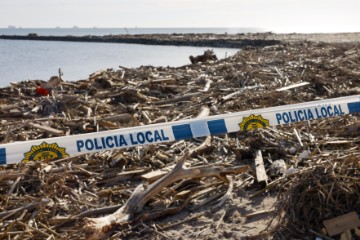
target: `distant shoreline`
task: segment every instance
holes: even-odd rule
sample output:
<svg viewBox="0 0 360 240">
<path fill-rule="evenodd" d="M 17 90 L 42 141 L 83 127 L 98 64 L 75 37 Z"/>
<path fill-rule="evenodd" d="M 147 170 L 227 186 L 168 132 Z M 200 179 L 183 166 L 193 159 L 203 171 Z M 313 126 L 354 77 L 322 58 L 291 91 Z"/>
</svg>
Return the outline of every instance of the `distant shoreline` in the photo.
<svg viewBox="0 0 360 240">
<path fill-rule="evenodd" d="M 131 35 L 116 35 L 94 36 L 89 35 L 87 36 L 39 36 L 35 33 L 24 36 L 22 35 L 0 35 L 0 39 L 13 40 L 24 40 L 47 41 L 56 41 L 79 42 L 91 42 L 114 43 L 140 44 L 145 45 L 157 45 L 188 46 L 205 47 L 228 48 L 242 48 L 248 46 L 256 46 L 261 47 L 280 43 L 280 41 L 272 39 L 267 40 L 262 37 L 258 38 L 254 38 L 232 37 L 235 36 L 245 36 L 245 34 L 228 35 L 226 34 L 153 34 Z"/>
<path fill-rule="evenodd" d="M 193 33 L 185 34 L 145 34 L 131 35 L 127 34 L 119 35 L 112 35 L 96 36 L 92 35 L 80 36 L 74 36 L 70 35 L 64 36 L 41 36 L 35 33 L 31 33 L 27 35 L 0 35 L 0 39 L 15 40 L 55 41 L 80 42 L 91 42 L 114 43 L 140 44 L 145 45 L 161 45 L 205 47 L 228 48 L 243 48 L 249 46 L 263 47 L 265 46 L 278 44 L 282 42 L 304 41 L 337 42 L 341 43 L 348 42 L 360 42 L 360 33 L 323 33 L 301 34 L 297 33 L 285 34 L 277 34 L 268 32 L 266 33 L 229 34 L 221 34 L 201 33 L 197 34 Z"/>
</svg>

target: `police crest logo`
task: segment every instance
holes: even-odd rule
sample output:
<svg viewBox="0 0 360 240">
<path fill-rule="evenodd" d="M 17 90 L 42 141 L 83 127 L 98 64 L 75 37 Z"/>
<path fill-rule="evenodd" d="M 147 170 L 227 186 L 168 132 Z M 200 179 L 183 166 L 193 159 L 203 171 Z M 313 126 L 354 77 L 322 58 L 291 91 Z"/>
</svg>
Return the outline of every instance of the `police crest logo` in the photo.
<svg viewBox="0 0 360 240">
<path fill-rule="evenodd" d="M 252 114 L 248 117 L 244 117 L 242 122 L 239 125 L 240 129 L 243 131 L 251 130 L 252 129 L 263 128 L 267 126 L 269 126 L 269 120 L 265 119 L 260 115 L 256 116 L 253 114 Z"/>
<path fill-rule="evenodd" d="M 59 147 L 57 143 L 47 144 L 49 143 L 44 142 L 39 145 L 35 145 L 31 147 L 30 151 L 25 153 L 24 156 L 25 156 L 22 162 L 36 161 L 47 160 L 55 160 L 60 159 L 66 157 L 70 156 L 68 155 L 70 154 L 66 153 L 66 148 Z"/>
</svg>

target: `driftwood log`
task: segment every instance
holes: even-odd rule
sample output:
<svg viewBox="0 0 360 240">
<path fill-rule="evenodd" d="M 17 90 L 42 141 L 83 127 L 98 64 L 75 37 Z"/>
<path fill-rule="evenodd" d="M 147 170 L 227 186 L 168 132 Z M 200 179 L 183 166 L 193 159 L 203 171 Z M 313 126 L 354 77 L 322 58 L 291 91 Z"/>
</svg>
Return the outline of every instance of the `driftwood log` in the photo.
<svg viewBox="0 0 360 240">
<path fill-rule="evenodd" d="M 188 179 L 208 177 L 214 176 L 226 182 L 228 182 L 226 175 L 231 174 L 239 174 L 248 170 L 248 165 L 226 168 L 215 166 L 205 166 L 189 168 L 184 167 L 184 163 L 189 156 L 188 150 L 186 153 L 177 159 L 177 163 L 173 170 L 150 185 L 145 189 L 143 184 L 139 185 L 134 191 L 126 203 L 114 213 L 100 218 L 89 218 L 85 219 L 86 223 L 86 227 L 89 233 L 89 238 L 94 239 L 101 239 L 105 238 L 110 234 L 113 227 L 120 224 L 133 220 L 135 215 L 141 212 L 145 204 L 162 190 L 173 183 L 182 179 Z"/>
</svg>

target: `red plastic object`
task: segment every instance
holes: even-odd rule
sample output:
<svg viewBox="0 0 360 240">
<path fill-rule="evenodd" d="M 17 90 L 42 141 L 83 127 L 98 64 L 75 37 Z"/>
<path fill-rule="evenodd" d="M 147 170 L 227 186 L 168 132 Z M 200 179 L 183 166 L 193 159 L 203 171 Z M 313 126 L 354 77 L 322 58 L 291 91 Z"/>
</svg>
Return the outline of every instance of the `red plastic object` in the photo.
<svg viewBox="0 0 360 240">
<path fill-rule="evenodd" d="M 45 96 L 49 95 L 49 91 L 46 89 L 39 86 L 37 86 L 36 89 L 36 93 L 40 95 Z"/>
</svg>

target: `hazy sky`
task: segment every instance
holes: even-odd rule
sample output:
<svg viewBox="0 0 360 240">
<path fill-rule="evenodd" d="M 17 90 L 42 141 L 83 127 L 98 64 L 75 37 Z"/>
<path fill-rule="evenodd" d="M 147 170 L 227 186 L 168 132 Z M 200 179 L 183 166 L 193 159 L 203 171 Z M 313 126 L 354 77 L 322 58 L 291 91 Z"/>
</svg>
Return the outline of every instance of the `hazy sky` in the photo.
<svg viewBox="0 0 360 240">
<path fill-rule="evenodd" d="M 11 25 L 25 27 L 71 27 L 75 25 L 82 27 L 201 27 L 249 27 L 264 28 L 270 31 L 281 32 L 331 32 L 360 31 L 360 0 L 0 0 L 0 27 L 7 27 Z"/>
</svg>

